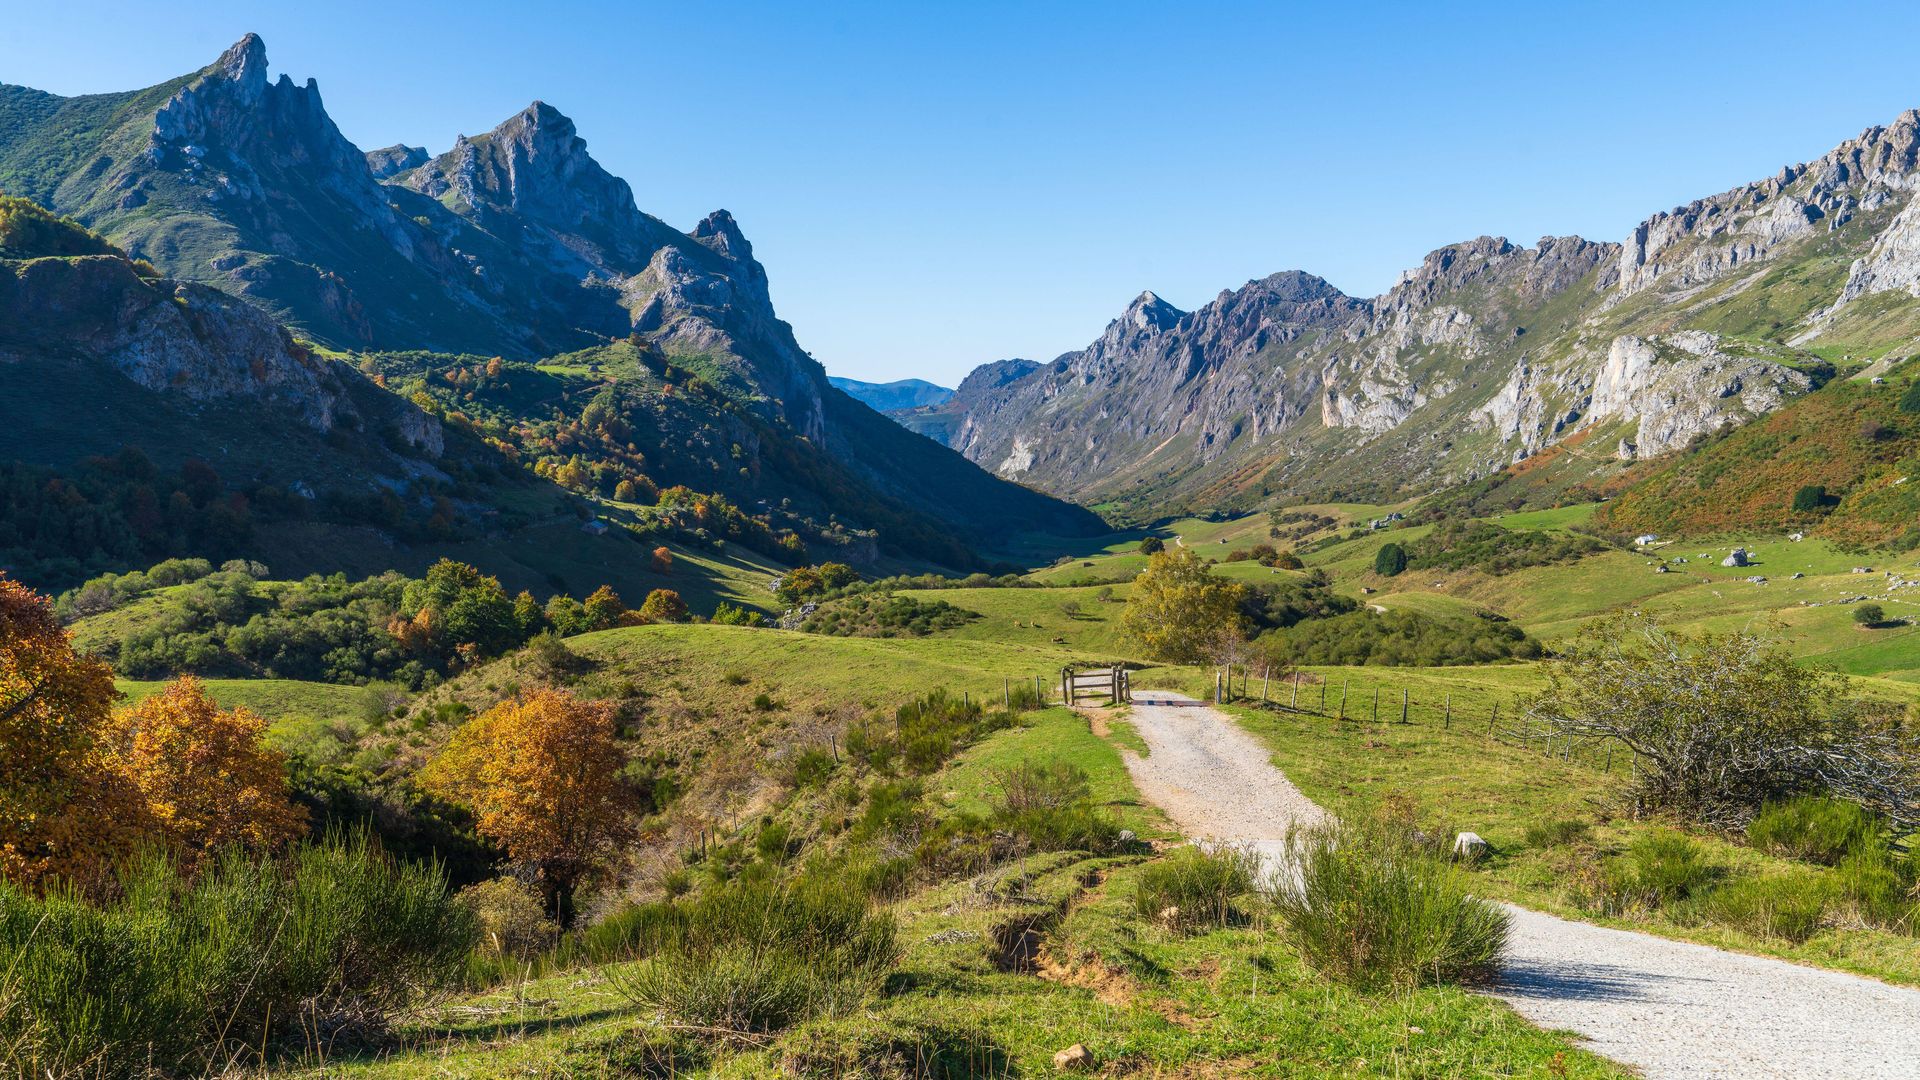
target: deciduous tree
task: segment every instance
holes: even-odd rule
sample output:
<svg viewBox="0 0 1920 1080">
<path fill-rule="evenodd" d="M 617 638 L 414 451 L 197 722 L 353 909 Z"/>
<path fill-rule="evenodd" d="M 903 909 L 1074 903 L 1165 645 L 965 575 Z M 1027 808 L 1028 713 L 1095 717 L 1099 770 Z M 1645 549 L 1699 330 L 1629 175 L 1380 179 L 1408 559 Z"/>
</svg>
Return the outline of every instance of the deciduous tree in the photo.
<svg viewBox="0 0 1920 1080">
<path fill-rule="evenodd" d="M 443 752 L 419 774 L 424 789 L 474 811 L 481 833 L 538 873 L 548 907 L 565 924 L 572 922 L 576 889 L 584 880 L 615 865 L 622 845 L 633 838 L 633 797 L 619 775 L 626 759 L 618 745 L 613 704 L 583 700 L 563 691 L 540 691 L 518 700 L 505 701 L 458 729 Z"/>
<path fill-rule="evenodd" d="M 676 590 L 656 589 L 649 593 L 638 613 L 639 618 L 644 622 L 683 622 L 688 616 L 688 607 Z"/>
<path fill-rule="evenodd" d="M 1240 631 L 1241 586 L 1215 577 L 1209 565 L 1191 549 L 1153 553 L 1145 570 L 1136 578 L 1122 616 L 1122 629 L 1153 657 L 1176 663 L 1204 662 L 1229 630 Z"/>
<path fill-rule="evenodd" d="M 0 873 L 34 888 L 57 876 L 88 884 L 138 838 L 139 825 L 130 794 L 103 769 L 102 742 L 115 693 L 111 672 L 104 663 L 77 654 L 46 599 L 16 582 L 0 577 Z"/>
<path fill-rule="evenodd" d="M 138 792 L 151 830 L 191 869 L 225 847 L 236 846 L 258 851 L 274 850 L 304 832 L 306 814 L 289 796 L 285 755 L 263 744 L 266 720 L 244 708 L 221 710 L 198 680 L 188 675 L 131 707 L 116 711 L 109 729 L 107 763 Z"/>
</svg>

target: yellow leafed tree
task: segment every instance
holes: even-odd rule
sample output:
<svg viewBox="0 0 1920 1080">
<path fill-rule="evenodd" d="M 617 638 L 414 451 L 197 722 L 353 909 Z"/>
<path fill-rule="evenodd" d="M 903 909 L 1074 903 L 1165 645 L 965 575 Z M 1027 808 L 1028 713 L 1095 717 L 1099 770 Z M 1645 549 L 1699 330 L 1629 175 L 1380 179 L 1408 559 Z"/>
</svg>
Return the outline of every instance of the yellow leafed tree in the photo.
<svg viewBox="0 0 1920 1080">
<path fill-rule="evenodd" d="M 115 712 L 111 726 L 109 763 L 140 795 L 151 830 L 191 868 L 224 847 L 237 846 L 253 850 L 273 850 L 304 832 L 306 812 L 289 798 L 285 756 L 261 742 L 267 722 L 244 707 L 222 711 L 195 677 L 183 677 L 135 706 Z"/>
<path fill-rule="evenodd" d="M 1243 586 L 1215 577 L 1210 566 L 1189 548 L 1152 553 L 1147 567 L 1135 580 L 1122 617 L 1122 629 L 1154 658 L 1177 663 L 1196 663 L 1208 660 L 1221 640 L 1235 636 L 1242 621 L 1238 610 L 1244 593 Z"/>
<path fill-rule="evenodd" d="M 0 577 L 0 874 L 33 888 L 56 876 L 91 885 L 140 837 L 141 825 L 136 803 L 124 785 L 103 768 L 102 745 L 115 692 L 110 669 L 98 660 L 78 655 L 45 598 L 16 582 Z"/>
<path fill-rule="evenodd" d="M 575 890 L 586 878 L 615 864 L 622 845 L 634 837 L 632 793 L 620 774 L 626 758 L 618 743 L 613 705 L 581 700 L 566 692 L 547 690 L 503 702 L 459 728 L 446 747 L 418 776 L 426 791 L 473 810 L 481 833 L 538 873 L 548 907 L 564 925 L 572 923 Z"/>
</svg>

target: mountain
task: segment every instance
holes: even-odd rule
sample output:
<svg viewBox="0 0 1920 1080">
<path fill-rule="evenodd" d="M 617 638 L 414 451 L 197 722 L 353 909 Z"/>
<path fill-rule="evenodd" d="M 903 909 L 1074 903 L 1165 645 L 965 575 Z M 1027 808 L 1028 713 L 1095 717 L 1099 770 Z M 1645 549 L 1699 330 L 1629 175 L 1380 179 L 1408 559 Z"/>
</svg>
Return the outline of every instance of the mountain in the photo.
<svg viewBox="0 0 1920 1080">
<path fill-rule="evenodd" d="M 705 409 L 699 427 L 712 433 L 736 428 L 735 413 L 749 417 L 754 437 L 734 442 L 728 483 L 736 496 L 772 505 L 794 497 L 816 507 L 823 538 L 837 490 L 865 511 L 831 527 L 893 525 L 876 550 L 946 562 L 972 560 L 966 548 L 1020 532 L 1084 533 L 1100 526 L 1086 511 L 1001 480 L 891 424 L 834 388 L 772 308 L 766 271 L 733 217 L 720 209 L 685 233 L 637 209 L 629 184 L 600 167 L 566 115 L 538 100 L 484 134 L 460 137 L 442 154 L 403 144 L 365 153 L 348 141 L 327 116 L 316 84 L 270 78 L 263 41 L 251 33 L 202 70 L 145 90 L 65 98 L 22 87 L 0 86 L 0 188 L 70 216 L 169 278 L 239 296 L 317 347 L 366 354 L 369 371 L 464 373 L 491 357 L 524 363 L 628 342 L 718 392 L 686 396 L 675 406 Z M 663 442 L 648 469 L 663 474 L 712 475 L 713 454 Z M 501 415 L 495 441 L 525 418 Z M 649 390 L 671 396 L 675 387 L 648 381 Z M 440 415 L 460 414 L 459 404 L 440 403 Z M 904 537 L 941 538 L 931 548 Z M 768 457 L 791 467 L 762 470 Z"/>
<path fill-rule="evenodd" d="M 1555 447 L 1566 460 L 1555 474 L 1563 488 L 1601 482 L 1638 460 L 1681 450 L 1696 439 L 1774 410 L 1851 365 L 1909 345 L 1920 328 L 1920 215 L 1913 198 L 1920 113 L 1906 112 L 1889 126 L 1869 129 L 1813 162 L 1646 219 L 1622 244 L 1550 236 L 1529 247 L 1487 236 L 1437 249 L 1381 297 L 1351 298 L 1310 273 L 1290 272 L 1251 282 L 1190 313 L 1143 293 L 1089 347 L 1020 373 L 992 364 L 978 372 L 990 388 L 960 391 L 942 410 L 951 445 L 995 472 L 1083 502 L 1118 500 L 1143 513 L 1303 496 L 1395 499 L 1485 478 Z"/>
<path fill-rule="evenodd" d="M 953 397 L 955 391 L 920 379 L 906 379 L 885 383 L 873 383 L 847 378 L 829 376 L 829 383 L 878 412 L 886 413 L 923 407 L 939 405 Z"/>
</svg>

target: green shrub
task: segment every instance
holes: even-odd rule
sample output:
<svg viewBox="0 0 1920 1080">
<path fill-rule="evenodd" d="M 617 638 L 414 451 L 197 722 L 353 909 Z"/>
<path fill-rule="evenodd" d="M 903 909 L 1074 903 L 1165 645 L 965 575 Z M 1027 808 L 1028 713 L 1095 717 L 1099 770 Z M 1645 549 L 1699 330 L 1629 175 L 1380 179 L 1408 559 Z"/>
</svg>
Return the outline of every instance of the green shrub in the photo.
<svg viewBox="0 0 1920 1080">
<path fill-rule="evenodd" d="M 1685 899 L 1714 880 L 1719 874 L 1719 869 L 1706 862 L 1704 850 L 1700 844 L 1676 830 L 1657 829 L 1638 836 L 1616 866 L 1623 876 L 1621 881 L 1649 907 Z"/>
<path fill-rule="evenodd" d="M 1819 796 L 1803 796 L 1781 801 L 1767 803 L 1748 825 L 1747 837 L 1754 846 L 1773 854 L 1831 866 L 1839 864 L 1847 854 L 1877 836 L 1881 827 L 1875 816 L 1858 804 Z"/>
<path fill-rule="evenodd" d="M 1797 513 L 1810 513 L 1818 511 L 1826 505 L 1828 497 L 1826 487 L 1819 485 L 1805 485 L 1796 491 L 1792 500 L 1792 510 Z"/>
<path fill-rule="evenodd" d="M 1590 835 L 1591 827 L 1587 821 L 1572 819 L 1562 819 L 1549 822 L 1537 823 L 1528 827 L 1525 834 L 1525 841 L 1528 847 L 1543 848 L 1563 846 L 1584 840 Z"/>
<path fill-rule="evenodd" d="M 1226 846 L 1208 848 L 1195 845 L 1180 848 L 1143 868 L 1135 885 L 1134 908 L 1142 918 L 1155 920 L 1180 930 L 1232 925 L 1244 921 L 1246 900 L 1253 895 L 1261 870 L 1258 855 L 1249 849 Z"/>
<path fill-rule="evenodd" d="M 1482 664 L 1510 658 L 1540 657 L 1542 648 L 1519 627 L 1499 617 L 1476 615 L 1438 616 L 1407 610 L 1380 612 L 1361 610 L 1326 618 L 1309 618 L 1288 629 L 1263 635 L 1258 641 L 1277 663 L 1299 666 L 1441 666 Z"/>
<path fill-rule="evenodd" d="M 1909 935 L 1920 934 L 1920 883 L 1912 854 L 1897 855 L 1880 839 L 1859 844 L 1836 867 L 1837 888 L 1841 897 L 1852 904 L 1862 922 Z"/>
<path fill-rule="evenodd" d="M 874 990 L 899 956 L 893 919 L 871 912 L 866 894 L 847 882 L 805 876 L 791 884 L 741 883 L 710 889 L 694 902 L 677 906 L 674 932 L 631 969 L 614 975 L 614 985 L 635 1004 L 682 1024 L 740 1032 L 774 1032 L 811 1018 L 847 1012 Z"/>
<path fill-rule="evenodd" d="M 1338 823 L 1294 835 L 1289 846 L 1297 872 L 1282 880 L 1274 904 L 1306 962 L 1320 973 L 1361 989 L 1403 989 L 1425 984 L 1482 980 L 1492 973 L 1507 939 L 1509 917 L 1498 907 L 1471 894 L 1467 874 L 1416 840 L 1406 829 L 1379 820 Z"/>
<path fill-rule="evenodd" d="M 0 1044 L 15 1049 L 15 1064 L 34 1074 L 144 1075 L 152 1068 L 184 1072 L 220 1071 L 233 1044 L 255 1047 L 305 1038 L 345 1017 L 375 1024 L 424 990 L 456 983 L 476 938 L 469 911 L 450 900 L 438 866 L 394 862 L 362 833 L 300 847 L 279 861 L 227 854 L 190 882 L 166 857 L 144 856 L 122 871 L 118 899 L 98 905 L 67 891 L 37 898 L 0 882 L 0 969 L 9 972 L 6 995 L 0 999 Z"/>
<path fill-rule="evenodd" d="M 1808 873 L 1759 877 L 1744 877 L 1712 889 L 1704 898 L 1701 911 L 1709 921 L 1758 937 L 1798 942 L 1806 940 L 1819 930 L 1833 888 L 1825 880 Z"/>
<path fill-rule="evenodd" d="M 454 898 L 472 915 L 478 931 L 482 950 L 494 956 L 523 962 L 551 948 L 559 937 L 559 927 L 547 916 L 543 898 L 537 889 L 513 877 L 498 877 L 469 886 L 459 891 Z"/>
<path fill-rule="evenodd" d="M 1397 576 L 1407 568 L 1407 557 L 1404 548 L 1397 543 L 1389 542 L 1381 547 L 1376 554 L 1374 569 L 1377 574 L 1387 577 Z"/>
<path fill-rule="evenodd" d="M 1873 603 L 1866 603 L 1856 606 L 1853 610 L 1851 616 L 1853 622 L 1864 627 L 1876 627 L 1885 621 L 1885 612 L 1881 605 Z"/>
<path fill-rule="evenodd" d="M 1910 413 L 1920 413 L 1920 378 L 1916 378 L 1905 390 L 1898 401 L 1898 409 L 1903 412 Z"/>
</svg>

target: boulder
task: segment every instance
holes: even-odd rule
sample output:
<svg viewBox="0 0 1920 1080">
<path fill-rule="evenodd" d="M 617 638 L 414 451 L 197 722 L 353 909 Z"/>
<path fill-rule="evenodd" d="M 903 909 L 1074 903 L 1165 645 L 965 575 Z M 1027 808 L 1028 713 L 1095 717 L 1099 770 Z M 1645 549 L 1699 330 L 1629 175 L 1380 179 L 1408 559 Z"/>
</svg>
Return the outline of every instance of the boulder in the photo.
<svg viewBox="0 0 1920 1080">
<path fill-rule="evenodd" d="M 1068 1048 L 1058 1052 L 1052 1057 L 1055 1069 L 1063 1072 L 1087 1070 L 1093 1066 L 1093 1054 L 1082 1044 L 1076 1043 Z"/>
<path fill-rule="evenodd" d="M 1462 861 L 1476 861 L 1486 856 L 1490 851 L 1490 845 L 1479 834 L 1469 831 L 1464 831 L 1457 834 L 1453 844 L 1454 857 Z"/>
</svg>

